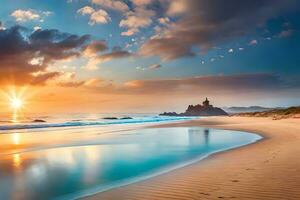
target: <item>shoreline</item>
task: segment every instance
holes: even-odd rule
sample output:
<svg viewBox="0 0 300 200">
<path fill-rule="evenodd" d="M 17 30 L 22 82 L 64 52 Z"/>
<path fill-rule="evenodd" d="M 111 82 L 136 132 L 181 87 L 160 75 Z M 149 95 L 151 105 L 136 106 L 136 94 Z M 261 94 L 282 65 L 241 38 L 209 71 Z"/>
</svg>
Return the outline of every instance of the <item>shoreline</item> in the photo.
<svg viewBox="0 0 300 200">
<path fill-rule="evenodd" d="M 244 131 L 257 134 L 263 137 L 261 140 L 235 148 L 214 153 L 205 158 L 188 165 L 145 180 L 85 197 L 84 199 L 192 199 L 231 199 L 235 198 L 240 199 L 299 199 L 300 175 L 300 162 L 296 155 L 300 153 L 300 149 L 295 139 L 300 139 L 300 134 L 295 133 L 300 131 L 299 119 L 288 119 L 277 121 L 267 118 L 231 117 L 209 117 L 201 119 L 176 123 L 151 126 L 145 128 L 181 127 L 194 126 L 231 130 Z M 282 186 L 282 185 L 288 181 L 288 185 Z M 282 150 L 278 150 L 279 145 Z M 269 164 L 274 162 L 273 166 Z M 285 142 L 293 142 L 293 144 Z M 286 155 L 287 152 L 291 154 Z M 282 154 L 286 156 L 279 156 Z"/>
<path fill-rule="evenodd" d="M 99 189 L 97 191 L 93 189 L 89 192 L 83 192 L 82 194 L 68 195 L 66 196 L 69 197 L 73 197 L 76 199 L 84 199 L 91 196 L 96 195 L 99 193 L 101 193 L 123 187 L 133 184 L 137 184 L 140 182 L 146 181 L 153 178 L 169 173 L 171 173 L 176 170 L 193 165 L 216 154 L 217 154 L 228 151 L 254 144 L 264 139 L 265 138 L 256 133 L 252 133 L 241 131 L 244 133 L 255 135 L 257 138 L 253 139 L 253 140 L 243 144 L 240 144 L 226 148 L 221 149 L 213 151 L 209 153 L 194 159 L 187 161 L 183 163 L 172 166 L 156 172 L 155 173 L 130 179 L 125 181 L 121 181 L 115 184 L 110 185 L 110 186 Z M 141 127 L 134 129 L 137 130 L 161 128 L 165 128 L 167 129 L 172 127 L 171 124 L 160 124 L 160 125 Z M 223 129 L 217 128 L 209 128 L 212 129 L 217 130 L 221 130 Z M 165 125 L 167 127 L 155 127 L 158 126 L 163 126 Z M 68 199 L 74 199 L 72 198 L 65 198 Z M 234 131 L 237 132 L 241 132 L 239 131 Z M 183 127 L 179 127 L 177 128 L 181 128 Z M 181 123 L 183 122 L 178 122 Z M 205 128 L 207 127 L 202 127 Z"/>
</svg>

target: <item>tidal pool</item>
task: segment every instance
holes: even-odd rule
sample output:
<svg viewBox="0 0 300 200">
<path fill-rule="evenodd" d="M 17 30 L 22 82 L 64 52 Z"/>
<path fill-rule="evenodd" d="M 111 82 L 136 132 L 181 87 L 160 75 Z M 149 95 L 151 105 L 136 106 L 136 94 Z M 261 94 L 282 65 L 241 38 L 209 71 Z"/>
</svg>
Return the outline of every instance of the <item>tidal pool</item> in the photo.
<svg viewBox="0 0 300 200">
<path fill-rule="evenodd" d="M 74 199 L 146 179 L 195 162 L 213 153 L 234 148 L 252 143 L 261 139 L 262 137 L 256 134 L 245 132 L 204 128 L 198 127 L 177 127 L 175 128 L 156 128 L 125 131 L 103 135 L 93 139 L 92 141 L 85 141 L 81 143 L 61 145 L 56 147 L 27 151 L 2 156 L 0 160 L 0 199 Z"/>
</svg>

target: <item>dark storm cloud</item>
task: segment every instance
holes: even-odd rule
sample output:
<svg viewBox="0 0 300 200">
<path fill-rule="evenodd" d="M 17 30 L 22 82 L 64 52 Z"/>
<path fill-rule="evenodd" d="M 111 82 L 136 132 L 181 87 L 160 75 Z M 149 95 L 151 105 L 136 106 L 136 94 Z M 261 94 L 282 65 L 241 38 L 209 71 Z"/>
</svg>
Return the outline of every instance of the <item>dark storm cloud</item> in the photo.
<svg viewBox="0 0 300 200">
<path fill-rule="evenodd" d="M 3 83 L 25 84 L 44 84 L 47 80 L 52 79 L 58 76 L 59 72 L 47 72 L 46 69 L 51 62 L 59 60 L 67 59 L 71 57 L 80 55 L 83 47 L 90 38 L 88 35 L 80 36 L 61 32 L 57 30 L 38 30 L 32 33 L 25 28 L 20 26 L 13 26 L 11 28 L 0 30 L 0 82 Z"/>
<path fill-rule="evenodd" d="M 252 32 L 257 28 L 263 26 L 267 20 L 278 17 L 294 9 L 299 9 L 300 2 L 296 0 L 222 0 L 160 0 L 169 3 L 169 10 L 167 10 L 167 14 L 176 16 L 179 16 L 179 20 L 170 26 L 167 30 L 163 32 L 162 36 L 152 38 L 141 47 L 141 54 L 149 56 L 159 56 L 164 59 L 167 60 L 175 59 L 179 57 L 190 56 L 194 55 L 192 48 L 197 47 L 204 51 L 212 47 L 228 40 L 248 34 Z"/>
</svg>

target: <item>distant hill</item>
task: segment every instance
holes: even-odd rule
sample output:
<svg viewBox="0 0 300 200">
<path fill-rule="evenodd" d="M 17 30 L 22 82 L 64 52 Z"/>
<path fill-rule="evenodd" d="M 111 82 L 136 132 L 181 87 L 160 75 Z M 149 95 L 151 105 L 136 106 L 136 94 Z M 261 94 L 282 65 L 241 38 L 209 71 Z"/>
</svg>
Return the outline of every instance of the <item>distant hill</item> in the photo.
<svg viewBox="0 0 300 200">
<path fill-rule="evenodd" d="M 240 113 L 234 114 L 234 116 L 238 116 L 255 117 L 273 117 L 273 119 L 277 119 L 292 118 L 300 118 L 300 106 L 296 106 L 298 107 L 293 107 L 277 109 L 267 110 L 269 111 L 255 112 L 250 112 Z"/>
<path fill-rule="evenodd" d="M 232 114 L 235 113 L 254 112 L 259 112 L 271 110 L 276 109 L 274 108 L 270 108 L 258 106 L 250 106 L 248 107 L 224 107 L 223 109 L 227 112 Z"/>
</svg>

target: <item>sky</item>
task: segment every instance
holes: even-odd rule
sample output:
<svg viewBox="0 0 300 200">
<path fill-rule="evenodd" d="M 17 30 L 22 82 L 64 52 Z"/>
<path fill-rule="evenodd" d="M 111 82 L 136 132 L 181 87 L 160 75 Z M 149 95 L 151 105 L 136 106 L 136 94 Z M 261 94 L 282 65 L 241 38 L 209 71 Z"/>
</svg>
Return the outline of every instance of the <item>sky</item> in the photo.
<svg viewBox="0 0 300 200">
<path fill-rule="evenodd" d="M 22 99 L 28 112 L 138 112 L 183 111 L 187 105 L 200 103 L 207 96 L 215 106 L 247 106 L 256 105 L 272 107 L 300 105 L 300 1 L 294 0 L 122 0 L 2 0 L 0 10 L 0 93 L 0 109 L 4 111 L 9 110 L 9 97 L 14 95 Z"/>
</svg>

